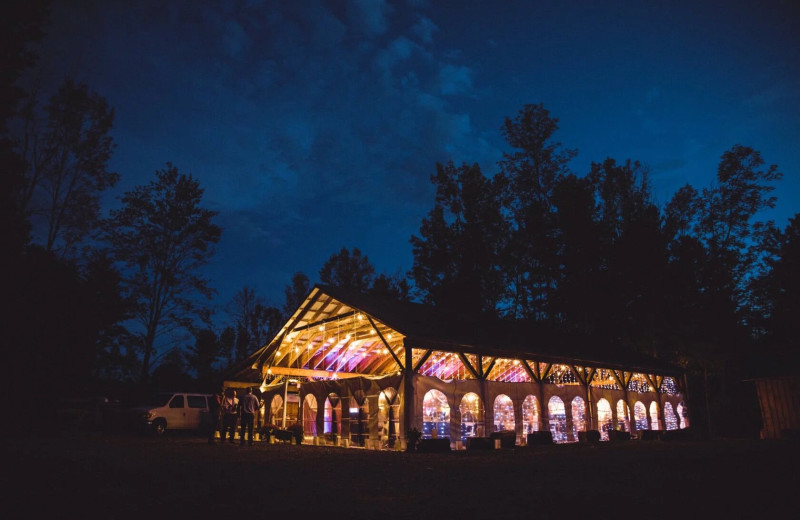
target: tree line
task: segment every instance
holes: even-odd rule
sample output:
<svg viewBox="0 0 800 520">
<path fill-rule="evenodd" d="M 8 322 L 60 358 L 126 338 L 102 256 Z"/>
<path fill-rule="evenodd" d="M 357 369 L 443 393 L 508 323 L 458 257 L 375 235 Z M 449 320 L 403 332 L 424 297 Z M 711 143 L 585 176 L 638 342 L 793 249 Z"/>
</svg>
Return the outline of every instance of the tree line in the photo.
<svg viewBox="0 0 800 520">
<path fill-rule="evenodd" d="M 800 216 L 795 215 L 784 228 L 759 218 L 777 202 L 773 191 L 782 174 L 753 148 L 737 144 L 722 153 L 714 182 L 706 187 L 682 186 L 665 204 L 656 203 L 646 165 L 635 160 L 606 158 L 581 173 L 569 168 L 577 152 L 555 140 L 559 121 L 541 104 L 530 104 L 505 120 L 500 130 L 508 146 L 495 172 L 483 173 L 477 164 L 437 164 L 431 180 L 435 189 L 435 203 L 411 238 L 413 264 L 408 273 L 379 274 L 359 248 L 342 248 L 325 262 L 317 275 L 323 284 L 408 301 L 418 301 L 490 319 L 541 321 L 583 338 L 588 348 L 638 351 L 684 366 L 690 377 L 691 402 L 709 429 L 754 424 L 752 394 L 740 383 L 749 377 L 797 361 Z M 245 285 L 226 306 L 227 321 L 212 314 L 215 290 L 202 273 L 223 231 L 215 222 L 216 213 L 204 207 L 201 183 L 169 162 L 148 182 L 121 195 L 118 206 L 104 213 L 101 202 L 121 177 L 107 167 L 116 145 L 112 137 L 114 109 L 87 85 L 67 79 L 47 98 L 18 86 L 18 78 L 37 62 L 30 45 L 39 39 L 46 10 L 35 1 L 4 15 L 8 72 L 2 79 L 2 199 L 4 275 L 9 310 L 4 316 L 7 389 L 25 388 L 44 399 L 55 389 L 66 395 L 105 391 L 125 383 L 144 387 L 181 385 L 214 390 L 227 369 L 270 340 L 307 295 L 312 282 L 304 273 L 296 273 L 285 287 L 285 302 L 280 308 L 270 304 Z"/>
</svg>

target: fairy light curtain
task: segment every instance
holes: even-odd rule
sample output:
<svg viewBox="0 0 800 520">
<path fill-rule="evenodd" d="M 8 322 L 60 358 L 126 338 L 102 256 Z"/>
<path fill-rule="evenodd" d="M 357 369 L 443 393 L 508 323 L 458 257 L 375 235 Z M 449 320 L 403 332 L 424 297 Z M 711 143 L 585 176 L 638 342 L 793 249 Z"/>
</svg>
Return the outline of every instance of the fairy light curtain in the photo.
<svg viewBox="0 0 800 520">
<path fill-rule="evenodd" d="M 539 431 L 539 413 L 540 415 L 538 400 L 534 395 L 527 395 L 524 400 L 522 406 L 522 416 L 523 434 L 527 435 L 527 434 Z"/>
<path fill-rule="evenodd" d="M 664 413 L 665 425 L 667 430 L 674 430 L 678 429 L 678 421 L 672 405 L 670 402 L 666 402 L 664 406 Z"/>
<path fill-rule="evenodd" d="M 493 407 L 494 423 L 494 431 L 515 431 L 515 427 L 514 404 L 510 397 L 504 394 L 500 394 L 495 398 Z"/>
<path fill-rule="evenodd" d="M 613 430 L 613 417 L 610 403 L 605 398 L 601 398 L 597 403 L 597 420 L 598 426 L 601 436 L 601 440 L 605 441 L 609 440 L 609 430 Z"/>
<path fill-rule="evenodd" d="M 573 430 L 573 439 L 577 441 L 579 437 L 578 432 L 586 431 L 586 410 L 585 401 L 580 397 L 575 397 L 572 401 L 571 406 L 571 410 Z"/>
<path fill-rule="evenodd" d="M 550 428 L 554 442 L 559 443 L 563 443 L 567 442 L 567 432 L 565 406 L 563 400 L 557 396 L 552 396 L 548 402 L 548 416 Z"/>
<path fill-rule="evenodd" d="M 634 416 L 636 429 L 637 431 L 648 430 L 647 411 L 643 403 L 637 401 L 634 405 Z"/>
</svg>

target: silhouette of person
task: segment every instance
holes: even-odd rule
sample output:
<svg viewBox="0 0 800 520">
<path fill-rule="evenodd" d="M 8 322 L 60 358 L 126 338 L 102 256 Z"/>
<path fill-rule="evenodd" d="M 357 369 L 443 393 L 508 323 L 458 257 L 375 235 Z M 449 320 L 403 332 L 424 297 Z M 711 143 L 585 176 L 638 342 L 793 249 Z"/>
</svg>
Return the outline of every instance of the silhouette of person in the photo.
<svg viewBox="0 0 800 520">
<path fill-rule="evenodd" d="M 252 387 L 249 387 L 246 395 L 244 395 L 239 404 L 241 412 L 241 419 L 240 444 L 245 445 L 245 436 L 247 433 L 248 444 L 252 446 L 253 440 L 254 418 L 259 409 L 260 404 L 258 399 L 253 393 Z"/>
<path fill-rule="evenodd" d="M 221 441 L 224 443 L 226 437 L 229 432 L 229 442 L 233 443 L 234 441 L 238 417 L 239 405 L 239 401 L 235 390 L 230 390 L 229 394 L 222 400 L 222 412 L 223 416 L 222 423 L 222 427 Z"/>
</svg>

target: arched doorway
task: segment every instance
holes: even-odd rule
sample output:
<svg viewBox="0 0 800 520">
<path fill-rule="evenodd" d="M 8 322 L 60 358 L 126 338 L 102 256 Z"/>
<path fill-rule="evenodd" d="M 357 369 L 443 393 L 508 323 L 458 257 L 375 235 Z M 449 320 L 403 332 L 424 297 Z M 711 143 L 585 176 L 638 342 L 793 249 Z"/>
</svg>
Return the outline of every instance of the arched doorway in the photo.
<svg viewBox="0 0 800 520">
<path fill-rule="evenodd" d="M 527 435 L 527 434 L 539 431 L 539 405 L 536 397 L 532 395 L 527 395 L 523 402 L 522 407 L 523 434 Z"/>
<path fill-rule="evenodd" d="M 378 430 L 378 439 L 382 448 L 388 447 L 393 449 L 399 429 L 399 404 L 397 401 L 397 392 L 394 388 L 388 387 L 381 392 L 379 397 Z"/>
<path fill-rule="evenodd" d="M 571 406 L 573 430 L 573 440 L 578 442 L 580 432 L 586 431 L 585 417 L 586 409 L 584 400 L 580 396 L 573 398 Z"/>
<path fill-rule="evenodd" d="M 660 430 L 660 424 L 658 414 L 658 404 L 653 400 L 650 405 L 650 422 L 652 430 Z"/>
<path fill-rule="evenodd" d="M 315 437 L 317 433 L 316 416 L 317 418 L 317 401 L 314 395 L 311 394 L 307 394 L 303 402 L 303 417 L 302 415 L 303 432 L 305 437 Z"/>
<path fill-rule="evenodd" d="M 283 398 L 279 395 L 275 395 L 272 399 L 270 406 L 270 413 L 269 422 L 279 428 L 283 428 Z"/>
<path fill-rule="evenodd" d="M 462 442 L 466 444 L 466 439 L 469 437 L 483 436 L 483 413 L 480 398 L 476 393 L 466 393 L 463 397 L 459 406 L 459 410 L 461 418 L 460 433 Z"/>
<path fill-rule="evenodd" d="M 359 446 L 363 446 L 368 435 L 369 401 L 361 390 L 356 390 L 350 400 L 349 412 L 350 422 L 350 434 L 351 442 Z"/>
<path fill-rule="evenodd" d="M 340 397 L 335 393 L 330 393 L 325 401 L 324 410 L 324 421 L 323 425 L 324 433 L 329 442 L 336 444 L 341 432 L 342 405 Z"/>
<path fill-rule="evenodd" d="M 639 401 L 637 401 L 634 406 L 634 415 L 636 430 L 639 431 L 643 431 L 648 429 L 647 413 L 644 405 Z"/>
<path fill-rule="evenodd" d="M 445 394 L 438 390 L 433 389 L 425 394 L 423 401 L 423 427 L 422 438 L 430 438 L 434 437 L 445 438 L 449 438 L 450 407 L 447 401 Z"/>
<path fill-rule="evenodd" d="M 548 402 L 548 414 L 549 426 L 554 442 L 559 443 L 563 443 L 567 441 L 565 407 L 563 402 L 558 396 L 552 396 Z"/>
<path fill-rule="evenodd" d="M 500 394 L 495 399 L 493 408 L 494 422 L 494 431 L 515 431 L 515 418 L 513 401 L 506 394 Z"/>
<path fill-rule="evenodd" d="M 630 412 L 629 408 L 627 404 L 624 400 L 620 399 L 617 403 L 617 427 L 620 431 L 629 432 L 630 430 Z"/>
<path fill-rule="evenodd" d="M 605 398 L 601 398 L 597 404 L 597 412 L 598 426 L 601 436 L 601 440 L 605 441 L 609 440 L 609 431 L 613 429 L 613 418 L 611 406 L 609 402 Z"/>
</svg>

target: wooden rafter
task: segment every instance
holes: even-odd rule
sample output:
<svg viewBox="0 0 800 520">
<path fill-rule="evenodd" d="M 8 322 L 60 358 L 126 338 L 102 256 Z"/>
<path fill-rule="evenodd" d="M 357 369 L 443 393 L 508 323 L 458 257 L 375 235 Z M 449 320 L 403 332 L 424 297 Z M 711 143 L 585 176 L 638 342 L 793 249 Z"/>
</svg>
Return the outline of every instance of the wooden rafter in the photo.
<svg viewBox="0 0 800 520">
<path fill-rule="evenodd" d="M 575 378 L 584 386 L 587 384 L 584 375 L 574 365 L 567 365 L 570 370 Z"/>
<path fill-rule="evenodd" d="M 624 374 L 620 375 L 616 370 L 610 370 L 615 380 L 619 386 L 621 390 L 625 390 L 627 388 L 624 384 L 623 382 L 624 378 Z"/>
<path fill-rule="evenodd" d="M 643 374 L 645 377 L 649 385 L 656 391 L 658 390 L 658 387 L 650 374 Z"/>
<path fill-rule="evenodd" d="M 469 361 L 465 354 L 459 351 L 458 355 L 462 363 L 476 379 L 480 379 L 478 372 L 472 365 Z"/>
<path fill-rule="evenodd" d="M 521 363 L 524 369 L 525 370 L 532 381 L 539 382 L 538 377 L 537 379 L 536 375 L 526 360 L 521 360 Z"/>
<path fill-rule="evenodd" d="M 414 373 L 418 372 L 421 367 L 428 359 L 432 354 L 433 350 L 429 349 L 425 351 L 425 352 L 417 362 L 413 369 Z"/>
<path fill-rule="evenodd" d="M 371 316 L 367 315 L 369 322 L 389 352 L 391 356 L 397 364 L 401 371 L 404 368 L 402 363 L 396 355 L 387 341 L 376 325 Z"/>
</svg>

